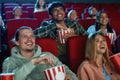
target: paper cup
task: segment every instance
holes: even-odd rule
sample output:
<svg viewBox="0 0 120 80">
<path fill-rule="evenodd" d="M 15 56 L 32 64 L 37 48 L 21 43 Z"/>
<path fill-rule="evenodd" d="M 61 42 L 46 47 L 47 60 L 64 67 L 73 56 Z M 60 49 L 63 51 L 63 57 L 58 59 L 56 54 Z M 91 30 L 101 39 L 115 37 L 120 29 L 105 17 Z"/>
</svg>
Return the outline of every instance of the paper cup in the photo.
<svg viewBox="0 0 120 80">
<path fill-rule="evenodd" d="M 120 53 L 118 53 L 113 55 L 110 57 L 111 62 L 114 64 L 114 65 L 117 70 L 117 72 L 118 70 L 120 74 Z"/>
<path fill-rule="evenodd" d="M 0 76 L 0 80 L 14 80 L 14 73 L 1 73 Z"/>
<path fill-rule="evenodd" d="M 44 72 L 43 72 L 45 76 L 46 80 L 64 80 L 65 78 L 66 73 L 65 70 L 65 66 L 63 65 L 54 67 L 44 70 Z"/>
</svg>

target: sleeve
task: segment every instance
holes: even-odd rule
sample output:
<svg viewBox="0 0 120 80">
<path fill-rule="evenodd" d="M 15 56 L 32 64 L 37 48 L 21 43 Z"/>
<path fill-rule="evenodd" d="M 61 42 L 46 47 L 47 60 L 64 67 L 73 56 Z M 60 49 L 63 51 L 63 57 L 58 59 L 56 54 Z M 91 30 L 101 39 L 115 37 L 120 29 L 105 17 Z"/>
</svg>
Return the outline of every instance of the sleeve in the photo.
<svg viewBox="0 0 120 80">
<path fill-rule="evenodd" d="M 91 25 L 87 30 L 87 31 L 90 35 L 90 33 L 95 33 L 96 32 L 95 29 L 95 25 Z"/>
<path fill-rule="evenodd" d="M 78 79 L 81 80 L 89 80 L 86 69 L 85 68 L 83 65 L 80 65 L 78 68 L 77 73 Z"/>
<path fill-rule="evenodd" d="M 55 28 L 55 27 L 54 23 L 50 23 L 49 21 L 44 21 L 42 22 L 40 27 L 35 29 L 33 32 L 34 32 L 36 38 L 38 38 L 49 37 L 51 30 L 52 32 Z"/>
<path fill-rule="evenodd" d="M 65 67 L 66 73 L 71 75 L 73 79 L 74 80 L 78 80 L 78 79 L 75 73 L 73 73 L 65 64 Z M 52 57 L 54 60 L 54 61 L 55 66 L 63 65 L 61 61 L 56 57 L 53 55 L 52 54 L 52 53 L 47 54 Z"/>
<path fill-rule="evenodd" d="M 4 61 L 3 64 L 3 71 L 1 72 L 5 73 L 9 72 L 10 73 L 15 73 L 15 80 L 25 80 L 30 73 L 35 67 L 35 64 L 34 66 L 30 60 L 29 62 L 24 64 L 20 67 L 17 67 L 17 66 L 16 62 L 15 64 L 13 60 L 9 59 L 8 59 Z M 28 68 L 28 66 L 29 66 L 29 67 Z"/>
<path fill-rule="evenodd" d="M 74 27 L 76 26 L 77 29 L 74 29 L 78 31 L 76 31 L 74 32 L 78 34 L 81 35 L 79 34 L 84 35 L 88 35 L 88 32 L 84 29 L 82 25 L 81 25 L 77 22 L 75 22 L 75 26 Z"/>
<path fill-rule="evenodd" d="M 113 28 L 114 40 L 115 42 L 117 38 L 117 36 L 115 30 Z"/>
</svg>

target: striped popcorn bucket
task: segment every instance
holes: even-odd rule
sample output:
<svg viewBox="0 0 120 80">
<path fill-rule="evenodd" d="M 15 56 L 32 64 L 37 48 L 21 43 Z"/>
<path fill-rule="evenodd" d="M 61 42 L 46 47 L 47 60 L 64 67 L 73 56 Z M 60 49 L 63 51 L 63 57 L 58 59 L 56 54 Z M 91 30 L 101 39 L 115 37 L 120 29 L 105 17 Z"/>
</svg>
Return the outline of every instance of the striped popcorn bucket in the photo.
<svg viewBox="0 0 120 80">
<path fill-rule="evenodd" d="M 44 73 L 46 80 L 64 80 L 65 78 L 66 73 L 65 70 L 65 66 L 63 65 L 58 66 L 54 67 L 44 70 L 43 74 Z"/>
<path fill-rule="evenodd" d="M 66 30 L 62 29 L 58 30 L 58 34 L 59 38 L 61 44 L 65 44 L 66 42 L 66 41 L 63 37 L 64 35 L 70 32 L 69 27 L 68 29 L 64 29 Z"/>
<path fill-rule="evenodd" d="M 107 33 L 106 36 L 108 36 L 110 38 L 111 42 L 112 45 L 114 41 L 114 34 L 112 33 Z"/>
</svg>

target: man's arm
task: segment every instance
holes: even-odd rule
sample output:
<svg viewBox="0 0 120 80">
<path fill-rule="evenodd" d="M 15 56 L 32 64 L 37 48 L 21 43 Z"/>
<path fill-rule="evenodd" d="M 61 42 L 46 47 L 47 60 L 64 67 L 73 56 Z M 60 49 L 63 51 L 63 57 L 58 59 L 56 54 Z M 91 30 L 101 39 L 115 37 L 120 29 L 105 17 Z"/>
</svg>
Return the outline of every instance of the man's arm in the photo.
<svg viewBox="0 0 120 80">
<path fill-rule="evenodd" d="M 3 63 L 3 70 L 2 68 L 3 71 L 1 72 L 5 73 L 9 72 L 10 73 L 15 73 L 15 80 L 25 80 L 30 72 L 35 68 L 35 65 L 31 63 L 33 62 L 29 61 L 29 62 L 24 64 L 20 67 L 19 68 L 15 62 L 13 62 L 15 61 L 9 58 L 7 58 Z M 19 62 L 18 61 L 18 63 L 19 63 Z"/>
</svg>

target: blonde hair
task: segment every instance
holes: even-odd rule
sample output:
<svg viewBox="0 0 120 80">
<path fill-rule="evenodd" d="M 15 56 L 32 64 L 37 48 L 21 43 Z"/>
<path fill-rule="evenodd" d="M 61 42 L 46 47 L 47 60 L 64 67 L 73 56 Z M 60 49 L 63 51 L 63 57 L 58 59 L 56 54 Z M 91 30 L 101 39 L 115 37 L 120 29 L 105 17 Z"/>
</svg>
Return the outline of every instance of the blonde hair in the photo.
<svg viewBox="0 0 120 80">
<path fill-rule="evenodd" d="M 96 59 L 97 53 L 96 52 L 95 39 L 96 35 L 100 35 L 104 37 L 105 39 L 105 37 L 102 33 L 98 32 L 96 33 L 95 33 L 91 35 L 89 35 L 86 45 L 85 56 L 85 58 L 89 60 L 91 63 L 96 65 L 97 67 Z M 109 59 L 109 53 L 108 46 L 104 55 L 103 53 L 103 59 L 105 59 L 108 63 L 109 64 L 111 65 L 111 63 Z M 106 44 L 107 44 L 107 43 L 106 42 Z"/>
</svg>

